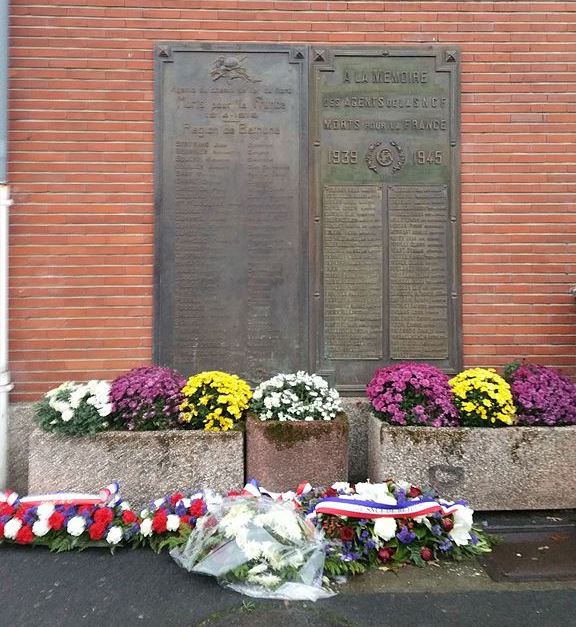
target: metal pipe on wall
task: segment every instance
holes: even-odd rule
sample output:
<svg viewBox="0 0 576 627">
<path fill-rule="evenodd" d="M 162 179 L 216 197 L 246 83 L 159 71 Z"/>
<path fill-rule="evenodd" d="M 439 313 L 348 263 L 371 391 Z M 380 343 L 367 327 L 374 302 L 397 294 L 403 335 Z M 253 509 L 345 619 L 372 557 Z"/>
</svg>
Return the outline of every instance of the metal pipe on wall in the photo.
<svg viewBox="0 0 576 627">
<path fill-rule="evenodd" d="M 8 238 L 10 195 L 7 176 L 8 116 L 8 90 L 9 0 L 0 0 L 0 488 L 6 487 L 8 471 L 8 395 L 12 387 L 8 365 Z"/>
</svg>

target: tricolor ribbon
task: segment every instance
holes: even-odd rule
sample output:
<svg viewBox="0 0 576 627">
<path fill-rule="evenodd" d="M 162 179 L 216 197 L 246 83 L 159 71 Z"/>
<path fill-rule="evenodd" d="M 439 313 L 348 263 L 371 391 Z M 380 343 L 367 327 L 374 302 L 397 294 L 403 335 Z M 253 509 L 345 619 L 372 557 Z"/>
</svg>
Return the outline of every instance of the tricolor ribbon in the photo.
<svg viewBox="0 0 576 627">
<path fill-rule="evenodd" d="M 402 518 L 414 518 L 428 515 L 437 512 L 447 515 L 452 514 L 459 509 L 465 507 L 464 502 L 455 502 L 422 498 L 415 500 L 406 501 L 401 504 L 386 504 L 373 501 L 367 501 L 352 497 L 343 495 L 336 497 L 327 497 L 319 501 L 315 507 L 315 514 L 329 514 L 354 518 L 361 518 L 372 519 L 385 517 Z"/>
<path fill-rule="evenodd" d="M 297 488 L 296 492 L 292 491 L 282 492 L 284 493 L 271 492 L 260 486 L 256 480 L 250 479 L 241 492 L 241 496 L 250 496 L 258 498 L 263 497 L 268 497 L 275 501 L 285 503 L 291 503 L 296 507 L 300 507 L 300 501 L 301 497 L 308 493 L 312 488 L 311 484 L 307 482 L 300 483 Z"/>
<path fill-rule="evenodd" d="M 11 505 L 18 503 L 25 504 L 31 506 L 37 506 L 44 503 L 51 503 L 55 505 L 112 505 L 118 502 L 119 498 L 119 484 L 115 482 L 101 489 L 97 495 L 94 494 L 58 492 L 39 495 L 31 495 L 23 497 L 18 497 L 17 493 L 9 491 L 4 493 L 0 493 L 0 502 L 5 502 Z"/>
</svg>

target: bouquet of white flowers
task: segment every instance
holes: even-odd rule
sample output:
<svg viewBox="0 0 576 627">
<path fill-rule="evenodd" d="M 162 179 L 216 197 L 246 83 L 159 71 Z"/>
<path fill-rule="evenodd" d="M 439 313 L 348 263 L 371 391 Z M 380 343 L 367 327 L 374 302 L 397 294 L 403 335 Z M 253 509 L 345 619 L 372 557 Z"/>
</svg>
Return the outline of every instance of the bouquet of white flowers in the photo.
<svg viewBox="0 0 576 627">
<path fill-rule="evenodd" d="M 342 409 L 341 401 L 337 390 L 330 387 L 327 381 L 318 375 L 300 371 L 293 374 L 279 374 L 258 385 L 254 391 L 251 406 L 252 411 L 262 420 L 294 421 L 333 420 Z"/>
<path fill-rule="evenodd" d="M 43 430 L 60 433 L 66 435 L 89 435 L 109 428 L 112 405 L 109 395 L 110 391 L 110 383 L 102 380 L 92 380 L 85 383 L 79 383 L 68 381 L 47 392 L 36 407 L 36 421 Z"/>
<path fill-rule="evenodd" d="M 244 594 L 255 597 L 313 601 L 333 595 L 322 588 L 322 580 L 325 555 L 322 534 L 291 506 L 263 498 L 245 497 L 230 497 L 213 507 L 206 515 L 199 519 L 185 546 L 171 550 L 171 554 L 178 564 L 192 572 L 216 576 L 221 584 Z"/>
</svg>

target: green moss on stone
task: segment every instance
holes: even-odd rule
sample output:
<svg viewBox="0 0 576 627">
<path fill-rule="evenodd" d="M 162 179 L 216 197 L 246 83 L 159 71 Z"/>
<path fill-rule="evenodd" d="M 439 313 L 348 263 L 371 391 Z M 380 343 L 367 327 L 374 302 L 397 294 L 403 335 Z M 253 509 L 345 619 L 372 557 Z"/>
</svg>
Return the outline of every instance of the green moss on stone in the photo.
<svg viewBox="0 0 576 627">
<path fill-rule="evenodd" d="M 267 440 L 275 445 L 277 449 L 287 448 L 291 448 L 299 443 L 328 436 L 335 438 L 346 437 L 348 430 L 348 424 L 346 419 L 342 417 L 338 417 L 333 421 L 316 421 L 312 422 L 300 421 L 266 421 L 263 425 L 263 432 Z"/>
</svg>

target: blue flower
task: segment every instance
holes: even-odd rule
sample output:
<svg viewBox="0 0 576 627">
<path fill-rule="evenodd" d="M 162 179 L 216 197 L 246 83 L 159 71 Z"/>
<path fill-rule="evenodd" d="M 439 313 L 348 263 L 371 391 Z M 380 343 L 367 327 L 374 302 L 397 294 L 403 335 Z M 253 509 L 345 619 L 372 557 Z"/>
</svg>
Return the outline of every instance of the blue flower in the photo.
<svg viewBox="0 0 576 627">
<path fill-rule="evenodd" d="M 439 544 L 439 550 L 445 552 L 450 552 L 453 548 L 453 543 L 448 539 L 443 542 Z"/>
<path fill-rule="evenodd" d="M 397 539 L 404 544 L 409 544 L 416 539 L 416 534 L 411 531 L 408 527 L 404 526 L 399 533 L 396 534 Z"/>
<path fill-rule="evenodd" d="M 477 537 L 474 533 L 470 533 L 470 542 L 473 546 L 474 545 L 478 544 L 479 540 L 478 535 Z"/>
<path fill-rule="evenodd" d="M 443 531 L 440 525 L 434 525 L 431 527 L 431 531 L 434 536 L 438 537 L 442 536 Z"/>
</svg>

